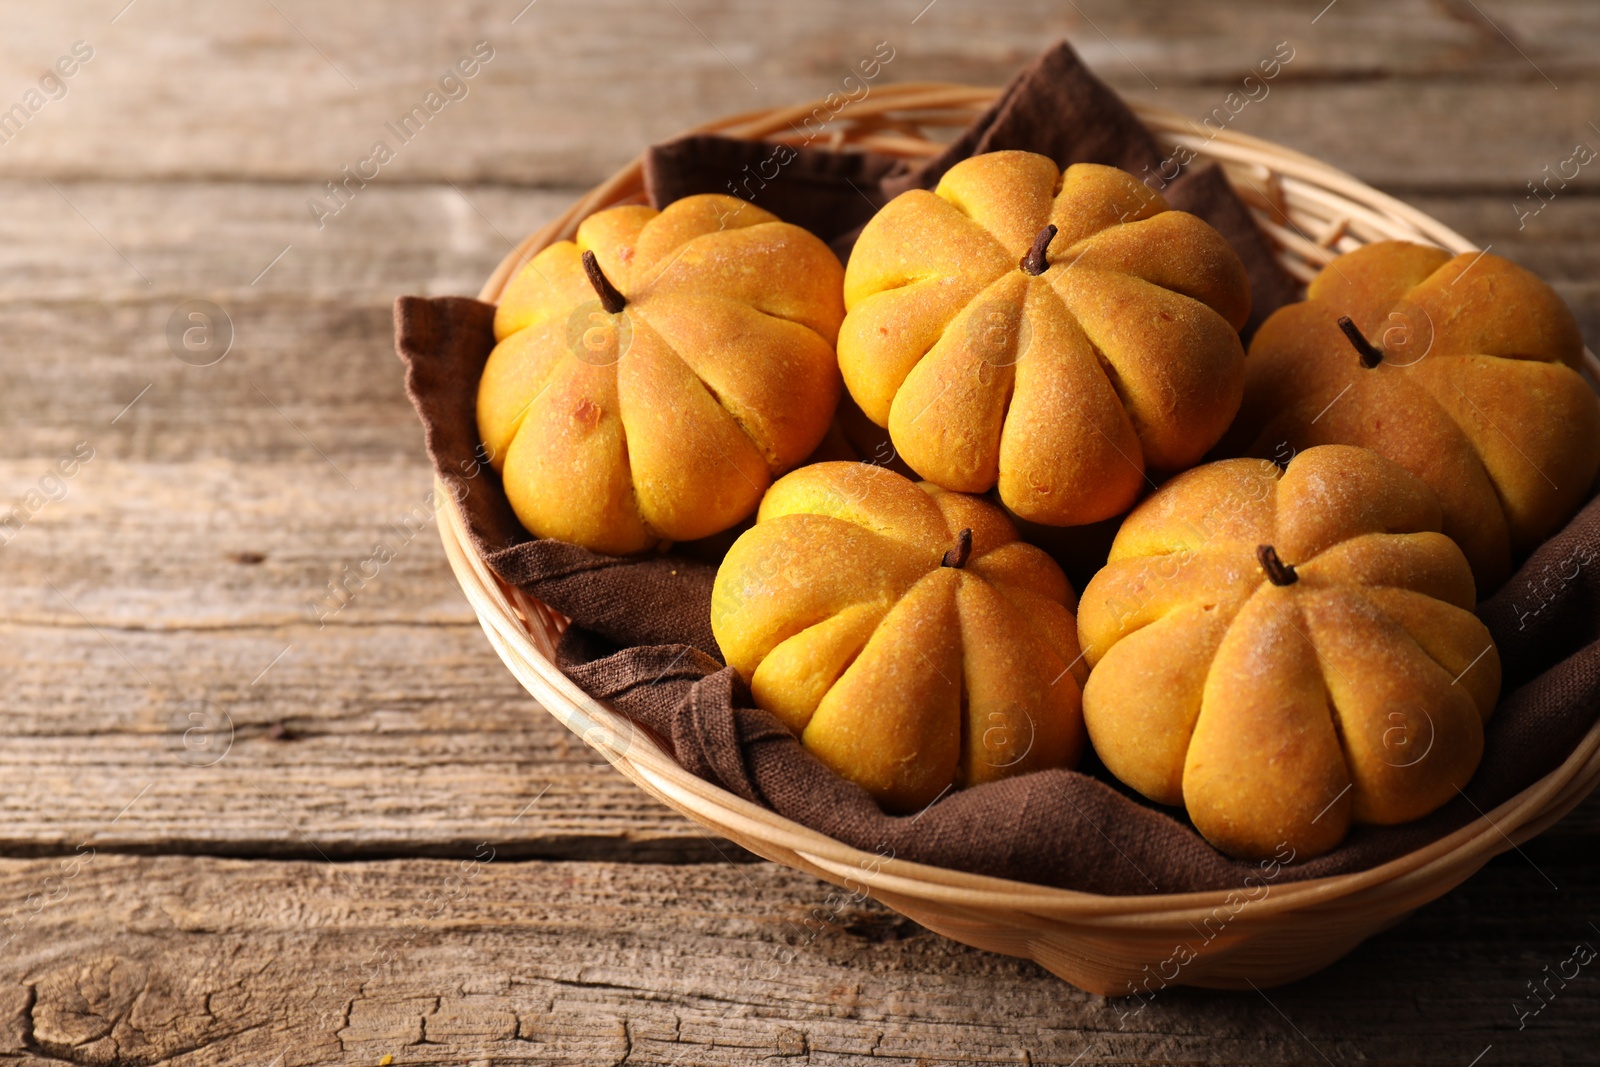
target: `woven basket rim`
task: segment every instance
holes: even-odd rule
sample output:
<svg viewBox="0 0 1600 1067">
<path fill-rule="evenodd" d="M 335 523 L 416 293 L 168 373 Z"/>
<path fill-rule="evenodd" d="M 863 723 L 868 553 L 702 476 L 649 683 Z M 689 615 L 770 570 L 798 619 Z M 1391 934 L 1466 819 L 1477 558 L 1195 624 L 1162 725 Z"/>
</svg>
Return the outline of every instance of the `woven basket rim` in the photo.
<svg viewBox="0 0 1600 1067">
<path fill-rule="evenodd" d="M 672 808 L 763 856 L 841 884 L 856 882 L 893 906 L 898 899 L 969 909 L 983 922 L 1008 912 L 1021 924 L 1049 923 L 1135 930 L 1146 927 L 1155 935 L 1213 913 L 1236 889 L 1112 896 L 976 874 L 865 852 L 786 818 L 689 773 L 649 735 L 578 687 L 554 662 L 554 639 L 566 622 L 535 599 L 502 582 L 472 548 L 463 516 L 452 494 L 436 480 L 441 536 L 450 563 L 495 651 L 542 706 L 648 793 Z M 1265 230 L 1303 259 L 1329 261 L 1362 233 L 1381 232 L 1463 253 L 1480 249 L 1440 222 L 1316 158 L 1246 134 L 1212 130 L 1168 109 L 1129 102 L 1135 113 L 1167 149 L 1180 144 L 1220 163 Z M 1284 912 L 1374 909 L 1397 917 L 1453 888 L 1493 857 L 1552 826 L 1600 784 L 1600 725 L 1598 720 L 1559 767 L 1480 818 L 1417 850 L 1365 870 L 1273 885 L 1270 894 L 1234 920 L 1241 930 L 1274 923 Z M 956 126 L 979 114 L 1001 90 L 933 81 L 882 86 L 851 112 L 858 128 L 841 143 L 925 158 L 944 147 L 931 139 L 875 132 L 901 113 L 938 112 Z M 495 303 L 509 278 L 541 248 L 571 234 L 582 217 L 642 193 L 641 155 L 514 248 L 485 283 L 478 299 Z M 781 132 L 825 105 L 821 100 L 791 107 L 757 110 L 719 119 L 687 131 L 793 143 Z M 1315 238 L 1294 221 L 1297 213 L 1315 220 L 1320 210 L 1329 225 Z M 1592 380 L 1600 380 L 1600 362 L 1586 349 L 1584 366 Z M 1272 229 L 1274 212 L 1288 225 Z"/>
</svg>

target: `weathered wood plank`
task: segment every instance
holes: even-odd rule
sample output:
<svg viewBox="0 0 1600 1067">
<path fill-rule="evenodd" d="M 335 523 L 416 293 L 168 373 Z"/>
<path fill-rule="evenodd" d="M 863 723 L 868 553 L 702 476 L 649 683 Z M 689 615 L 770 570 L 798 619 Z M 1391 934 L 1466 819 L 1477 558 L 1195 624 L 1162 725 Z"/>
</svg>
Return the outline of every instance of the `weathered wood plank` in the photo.
<svg viewBox="0 0 1600 1067">
<path fill-rule="evenodd" d="M 320 303 L 385 304 L 401 293 L 473 295 L 510 247 L 576 200 L 583 189 L 537 190 L 441 183 L 373 185 L 320 231 L 306 211 L 304 188 L 275 182 L 53 181 L 11 179 L 0 183 L 0 301 L 75 304 L 86 301 L 131 300 L 165 304 L 164 314 L 185 299 L 204 298 L 223 303 L 294 298 Z M 147 335 L 152 349 L 166 355 L 163 317 Z M 248 326 L 236 333 L 241 353 L 253 341 Z"/>
<path fill-rule="evenodd" d="M 448 571 L 427 504 L 428 475 L 419 456 L 407 469 L 350 467 L 354 491 L 323 463 L 139 465 L 95 458 L 0 551 L 0 742 L 0 852 L 69 851 L 97 826 L 101 848 L 307 855 L 458 853 L 489 837 L 503 839 L 512 854 L 686 860 L 738 854 L 644 796 L 541 710 L 494 657 Z M 339 608 L 326 583 L 358 575 L 380 539 L 395 557 Z M 4 464 L 0 484 L 20 492 L 49 466 L 29 462 Z M 544 802 L 515 817 L 545 789 Z"/>
<path fill-rule="evenodd" d="M 460 855 L 491 839 L 508 855 L 685 861 L 740 855 L 642 794 L 539 708 L 497 661 L 475 625 L 344 624 L 315 627 L 149 630 L 0 626 L 0 673 L 7 681 L 0 711 L 0 854 L 69 853 L 85 840 L 102 849 L 309 856 Z"/>
<path fill-rule="evenodd" d="M 224 362 L 268 346 L 281 360 L 284 336 L 251 319 L 250 314 L 284 316 L 281 304 L 290 298 L 312 306 L 384 307 L 399 293 L 473 295 L 512 243 L 536 229 L 580 196 L 583 189 L 527 190 L 475 185 L 404 185 L 374 187 L 320 234 L 304 215 L 302 202 L 292 187 L 273 183 L 157 182 L 135 183 L 0 181 L 0 308 L 23 317 L 7 325 L 7 336 L 29 345 L 29 371 L 44 372 L 46 359 L 66 363 L 84 387 L 108 373 L 105 364 L 82 365 L 97 353 L 153 356 L 151 367 L 182 368 L 170 353 L 165 336 L 166 319 L 183 300 L 208 299 L 246 318 L 235 324 L 236 348 Z M 1562 285 L 1589 281 L 1599 265 L 1591 234 L 1600 228 L 1600 200 L 1576 185 L 1543 203 L 1514 188 L 1453 194 L 1405 193 L 1406 200 Z M 92 304 L 150 304 L 142 315 L 111 318 Z M 34 306 L 80 317 L 70 331 Z M 300 344 L 302 358 L 320 359 L 323 353 L 310 340 Z"/>
<path fill-rule="evenodd" d="M 296 247 L 259 284 L 286 288 L 263 293 L 247 284 L 251 274 L 283 248 L 268 226 L 232 229 L 229 220 L 279 196 L 273 186 L 132 185 L 117 190 L 99 183 L 80 190 L 84 202 L 117 201 L 125 211 L 103 230 L 133 263 L 171 262 L 171 272 L 147 271 L 162 284 L 149 296 L 124 262 L 81 222 L 54 246 L 22 222 L 7 222 L 19 239 L 0 275 L 10 290 L 34 296 L 0 304 L 0 331 L 21 357 L 0 362 L 0 419 L 9 431 L 0 442 L 0 457 L 52 458 L 79 440 L 88 440 L 101 458 L 173 461 L 213 458 L 253 464 L 291 459 L 322 463 L 319 447 L 339 469 L 365 462 L 417 462 L 420 438 L 392 351 L 389 301 L 400 292 L 473 292 L 506 247 L 495 228 L 519 236 L 568 200 L 566 196 L 471 190 L 493 227 L 449 189 L 382 191 L 337 246 Z M 1600 199 L 1574 193 L 1553 200 L 1520 231 L 1510 195 L 1418 199 L 1419 205 L 1548 277 L 1571 302 L 1592 343 L 1600 336 L 1600 254 L 1591 236 L 1600 225 Z M 190 298 L 213 299 L 229 313 L 235 336 L 234 349 L 215 366 L 192 367 L 171 354 L 166 331 L 177 305 Z M 202 235 L 214 228 L 229 238 L 186 257 L 163 234 L 194 203 L 189 223 Z M 26 207 L 66 211 L 44 187 L 22 182 Z M 418 224 L 415 230 L 395 229 L 384 221 L 390 209 Z M 302 286 L 318 292 L 314 299 L 294 295 Z"/>
<path fill-rule="evenodd" d="M 0 672 L 8 682 L 0 714 L 0 854 L 68 853 L 84 840 L 119 850 L 346 857 L 469 853 L 479 841 L 497 840 L 508 855 L 686 860 L 737 853 L 643 795 L 537 707 L 507 674 L 474 627 L 332 626 L 321 635 L 308 629 L 163 632 L 4 627 Z M 1531 846 L 1551 858 L 1591 853 L 1600 830 L 1600 798 L 1596 796 Z"/>
<path fill-rule="evenodd" d="M 449 573 L 425 502 L 423 467 L 349 467 L 354 491 L 324 464 L 139 464 L 95 458 L 0 553 L 0 675 L 9 681 L 0 698 L 0 852 L 65 851 L 151 786 L 102 839 L 102 847 L 227 853 L 364 855 L 467 850 L 480 840 L 509 835 L 522 855 L 700 857 L 715 853 L 699 832 L 638 792 L 539 709 L 495 658 Z M 1600 797 L 1552 830 L 1550 847 L 1576 847 L 1600 834 Z M 394 557 L 339 610 L 326 585 L 360 569 L 381 541 Z M 40 477 L 36 461 L 0 463 L 0 487 Z M 527 818 L 508 826 L 527 799 L 548 785 L 551 794 Z M 211 715 L 217 735 L 189 734 L 191 711 Z M 279 722 L 295 740 L 272 737 Z"/>
<path fill-rule="evenodd" d="M 420 459 L 406 469 L 350 467 L 354 491 L 325 465 L 133 465 L 94 458 L 0 552 L 0 770 L 0 851 L 70 851 L 92 827 L 105 827 L 101 847 L 332 855 L 458 852 L 495 835 L 520 854 L 695 859 L 735 853 L 641 794 L 541 710 L 494 657 L 448 571 L 426 501 L 427 473 Z M 41 478 L 40 463 L 6 464 L 0 480 L 7 490 Z M 359 578 L 380 539 L 395 555 L 374 578 Z M 341 609 L 326 585 L 347 577 L 361 582 Z M 514 818 L 544 788 L 548 802 Z"/>
<path fill-rule="evenodd" d="M 498 662 L 474 626 L 388 626 L 171 632 L 3 627 L 0 673 L 8 680 L 0 714 L 0 854 L 68 853 L 82 841 L 120 850 L 311 856 L 461 855 L 483 840 L 498 841 L 507 855 L 692 860 L 737 853 L 640 793 L 533 703 Z M 1532 845 L 1551 858 L 1591 853 L 1600 830 L 1600 797 L 1594 797 Z"/>
<path fill-rule="evenodd" d="M 335 625 L 469 625 L 476 621 L 448 570 L 435 528 L 431 476 L 419 444 L 409 463 L 382 465 L 340 463 L 350 482 L 313 453 L 309 462 L 132 463 L 97 453 L 72 478 L 50 481 L 60 499 L 43 502 L 25 526 L 0 529 L 0 615 L 18 625 L 82 627 L 84 615 L 105 628 L 162 631 L 298 627 L 313 635 Z M 0 461 L 0 493 L 23 502 L 55 468 L 51 459 Z"/>
<path fill-rule="evenodd" d="M 1600 86 L 1592 75 L 1568 78 L 1557 88 L 1539 78 L 1527 81 L 1476 80 L 1281 82 L 1261 103 L 1246 105 L 1226 128 L 1271 140 L 1328 162 L 1375 186 L 1400 193 L 1452 190 L 1471 192 L 1492 188 L 1524 195 L 1529 181 L 1543 181 L 1547 164 L 1555 173 L 1581 143 L 1600 154 L 1600 133 L 1588 124 L 1597 120 L 1593 104 Z M 1231 87 L 1175 88 L 1158 92 L 1132 87 L 1128 96 L 1179 112 L 1198 121 L 1224 103 Z M 1566 164 L 1573 191 L 1600 189 L 1600 157 L 1590 155 L 1587 165 Z"/>
<path fill-rule="evenodd" d="M 1250 0 L 1192 6 L 1179 12 L 1155 0 L 977 5 L 919 0 L 866 7 L 841 0 L 790 8 L 710 0 L 641 6 L 618 0 L 580 6 L 512 1 L 389 5 L 373 0 L 330 6 L 297 0 L 240 9 L 204 7 L 177 0 L 143 0 L 115 20 L 121 0 L 80 0 L 34 12 L 0 47 L 0 81 L 17 100 L 78 39 L 96 49 L 60 100 L 45 103 L 0 152 L 0 174 L 65 176 L 269 178 L 297 183 L 301 201 L 387 138 L 396 155 L 378 181 L 438 180 L 562 185 L 593 182 L 650 143 L 722 114 L 822 97 L 882 40 L 895 50 L 883 80 L 956 80 L 997 85 L 1051 40 L 1067 35 L 1114 85 L 1199 117 L 1284 39 L 1298 49 L 1288 77 L 1240 119 L 1382 183 L 1518 186 L 1586 130 L 1595 67 L 1585 45 L 1600 31 L 1600 14 L 1580 0 L 1367 4 L 1280 4 Z M 385 129 L 420 102 L 444 70 L 481 39 L 495 47 L 494 59 L 407 145 Z M 1494 151 L 1484 151 L 1483 131 L 1494 130 Z"/>
<path fill-rule="evenodd" d="M 1526 986 L 1570 958 L 1575 942 L 1596 942 L 1588 908 L 1600 886 L 1592 864 L 1545 868 L 1563 888 L 1556 893 L 1520 861 L 1494 863 L 1478 879 L 1313 979 L 1262 994 L 1165 990 L 1147 1003 L 1081 994 L 1030 964 L 965 948 L 800 874 L 767 864 L 682 866 L 420 861 L 327 864 L 85 855 L 78 861 L 0 861 L 0 897 L 17 935 L 0 958 L 0 1055 L 63 1058 L 76 1063 L 356 1063 L 541 1063 L 742 1064 L 773 1056 L 820 1064 L 993 1062 L 1059 1064 L 1404 1062 L 1462 1067 L 1492 1045 L 1493 1064 L 1550 1064 L 1600 1038 L 1592 973 L 1580 972 L 1519 1030 L 1515 1006 L 1532 1006 Z"/>
<path fill-rule="evenodd" d="M 236 335 L 234 350 L 214 366 L 194 367 L 179 361 L 167 348 L 166 327 L 177 301 L 30 306 L 0 309 L 0 329 L 31 358 L 6 360 L 0 368 L 0 414 L 10 432 L 5 448 L 17 454 L 52 460 L 79 441 L 88 441 L 99 459 L 181 461 L 196 458 L 224 458 L 254 464 L 297 458 L 324 464 L 330 484 L 348 492 L 355 464 L 420 459 L 421 430 L 404 396 L 402 370 L 393 352 L 391 311 L 389 305 L 276 301 L 228 306 Z M 23 394 L 50 398 L 32 408 Z"/>
<path fill-rule="evenodd" d="M 10 182 L 0 192 L 15 209 L 0 214 L 0 329 L 16 357 L 0 363 L 0 421 L 9 429 L 0 454 L 51 457 L 83 439 L 100 455 L 177 459 L 219 455 L 254 464 L 292 455 L 323 463 L 318 447 L 340 468 L 364 458 L 417 462 L 420 437 L 393 353 L 389 305 L 400 293 L 473 293 L 510 246 L 572 200 L 575 193 L 411 187 L 377 190 L 322 237 L 300 217 L 298 201 L 281 186 L 254 184 L 94 184 L 61 186 L 71 206 L 44 182 Z M 215 366 L 195 366 L 174 356 L 168 329 L 180 304 L 198 298 L 218 304 L 232 332 L 232 347 Z"/>
</svg>

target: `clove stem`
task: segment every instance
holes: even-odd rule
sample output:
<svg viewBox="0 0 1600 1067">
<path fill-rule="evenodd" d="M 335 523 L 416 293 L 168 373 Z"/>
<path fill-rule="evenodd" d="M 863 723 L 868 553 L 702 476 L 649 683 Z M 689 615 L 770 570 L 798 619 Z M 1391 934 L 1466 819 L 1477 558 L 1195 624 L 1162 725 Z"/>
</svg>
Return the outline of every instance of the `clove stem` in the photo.
<svg viewBox="0 0 1600 1067">
<path fill-rule="evenodd" d="M 1338 318 L 1338 326 L 1359 354 L 1362 365 L 1369 369 L 1375 368 L 1383 361 L 1383 353 L 1370 342 L 1356 326 L 1349 316 Z"/>
<path fill-rule="evenodd" d="M 969 558 L 972 546 L 972 529 L 964 528 L 959 532 L 955 546 L 944 554 L 941 561 L 941 566 L 959 569 L 965 565 Z"/>
<path fill-rule="evenodd" d="M 1280 587 L 1291 585 L 1299 580 L 1295 568 L 1282 560 L 1273 545 L 1260 545 L 1257 549 L 1257 558 L 1269 581 Z"/>
<path fill-rule="evenodd" d="M 1033 276 L 1043 275 L 1049 266 L 1046 254 L 1049 245 L 1059 231 L 1055 224 L 1048 224 L 1038 233 L 1030 250 L 1020 261 L 1020 266 L 1023 271 Z"/>
<path fill-rule="evenodd" d="M 602 271 L 593 251 L 585 251 L 582 255 L 582 263 L 588 279 L 598 295 L 600 303 L 606 312 L 613 315 L 620 313 L 626 306 L 627 300 L 614 286 Z"/>
</svg>

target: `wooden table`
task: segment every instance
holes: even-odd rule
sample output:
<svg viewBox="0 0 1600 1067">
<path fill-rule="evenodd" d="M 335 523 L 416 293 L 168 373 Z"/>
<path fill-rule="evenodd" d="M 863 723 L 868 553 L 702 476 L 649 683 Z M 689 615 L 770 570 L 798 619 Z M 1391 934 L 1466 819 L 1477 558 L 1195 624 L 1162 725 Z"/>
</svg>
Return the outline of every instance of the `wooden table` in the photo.
<svg viewBox="0 0 1600 1067">
<path fill-rule="evenodd" d="M 1249 68 L 1288 41 L 1295 58 L 1231 124 L 1317 154 L 1395 193 L 1552 279 L 1600 343 L 1600 160 L 1543 203 L 1526 186 L 1600 140 L 1600 6 L 1589 0 L 1211 0 L 1205 3 L 910 0 L 773 5 L 702 0 L 452 0 L 405 2 L 78 0 L 0 8 L 0 109 L 23 106 L 0 131 L 0 506 L 27 513 L 0 550 L 0 1062 L 114 1064 L 642 1063 L 862 1062 L 1550 1064 L 1600 1060 L 1597 966 L 1531 1000 L 1579 941 L 1600 946 L 1599 802 L 1315 978 L 1266 993 L 1165 992 L 1143 1011 L 1070 988 L 1035 966 L 954 945 L 877 906 L 830 907 L 830 886 L 742 854 L 645 798 L 539 710 L 498 663 L 452 580 L 431 527 L 407 540 L 393 526 L 425 503 L 430 477 L 390 343 L 390 303 L 400 293 L 472 293 L 506 248 L 644 145 L 711 116 L 826 94 L 883 40 L 894 50 L 883 77 L 996 83 L 1061 34 L 1122 91 L 1198 117 L 1219 106 Z M 409 143 L 388 131 L 480 40 L 494 56 Z M 336 617 L 316 621 L 328 583 L 360 568 L 380 539 L 399 551 Z M 376 178 L 327 194 L 382 139 L 395 151 Z M 71 78 L 31 86 L 80 40 Z M 94 453 L 66 480 L 51 473 L 74 448 Z M 192 300 L 217 305 L 209 348 Z"/>
</svg>

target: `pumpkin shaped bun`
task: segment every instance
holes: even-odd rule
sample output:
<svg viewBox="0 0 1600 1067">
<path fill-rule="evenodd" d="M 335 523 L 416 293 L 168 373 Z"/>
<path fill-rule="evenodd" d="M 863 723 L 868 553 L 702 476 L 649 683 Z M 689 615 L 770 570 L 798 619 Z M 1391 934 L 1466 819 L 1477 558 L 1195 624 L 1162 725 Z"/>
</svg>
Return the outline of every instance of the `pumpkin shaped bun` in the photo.
<svg viewBox="0 0 1600 1067">
<path fill-rule="evenodd" d="M 726 529 L 751 514 L 772 479 L 806 458 L 827 432 L 841 389 L 833 345 L 842 316 L 842 267 L 827 246 L 815 236 L 733 196 L 699 195 L 678 200 L 660 212 L 645 206 L 622 206 L 592 215 L 579 226 L 574 240 L 556 242 L 538 253 L 509 284 L 495 315 L 496 346 L 482 374 L 477 401 L 478 427 L 515 513 L 530 532 L 613 554 L 637 553 L 665 541 L 697 539 Z"/>
<path fill-rule="evenodd" d="M 1195 826 L 1213 845 L 1238 858 L 1262 858 L 1288 845 L 1301 857 L 1325 852 L 1341 841 L 1352 824 L 1393 824 L 1420 818 L 1454 797 L 1475 771 L 1500 684 L 1500 661 L 1488 631 L 1474 615 L 1474 581 L 1461 550 L 1440 532 L 1440 504 L 1422 481 L 1373 451 L 1325 445 L 1300 453 L 1283 472 L 1269 460 L 1234 459 L 1196 468 L 1171 480 L 1127 516 L 1106 565 L 1085 588 L 1079 616 L 1080 640 L 1093 669 L 1084 692 L 1084 718 L 1097 753 L 1116 777 L 1158 803 L 1185 806 Z"/>
<path fill-rule="evenodd" d="M 824 764 L 867 789 L 888 810 L 905 812 L 927 805 L 948 789 L 1076 762 L 1083 744 L 1079 686 L 1084 673 L 1072 610 L 1076 596 L 1058 566 L 1041 550 L 1020 542 L 1004 511 L 982 499 L 913 482 L 880 466 L 829 461 L 804 467 L 773 484 L 761 504 L 756 525 L 741 535 L 723 561 L 713 588 L 712 630 L 727 660 L 750 685 L 757 704 L 779 717 Z"/>
<path fill-rule="evenodd" d="M 1245 402 L 1225 448 L 1260 456 L 1327 443 L 1355 444 L 1377 450 L 1425 481 L 1440 498 L 1444 532 L 1458 542 L 1485 593 L 1499 587 L 1510 574 L 1514 556 L 1524 555 L 1559 529 L 1579 508 L 1600 470 L 1600 401 L 1578 374 L 1584 346 L 1573 315 L 1551 287 L 1523 268 L 1492 254 L 1453 255 L 1437 248 L 1393 241 L 1371 244 L 1336 258 L 1310 284 L 1307 301 L 1277 310 L 1256 333 L 1249 353 Z"/>
<path fill-rule="evenodd" d="M 1131 507 L 1150 467 L 1175 472 L 1197 463 L 1227 428 L 1241 401 L 1244 354 L 1237 332 L 1249 313 L 1248 275 L 1222 235 L 1194 215 L 1170 210 L 1160 196 L 1124 171 L 1081 163 L 1061 172 L 1047 156 L 1007 150 L 970 158 L 950 168 L 933 191 L 913 190 L 899 195 L 865 225 L 844 274 L 847 316 L 839 337 L 839 359 L 846 386 L 866 415 L 888 430 L 898 452 L 919 475 L 947 489 L 979 494 L 998 487 L 1000 501 L 1023 520 L 1058 526 L 1080 525 L 1111 517 Z"/>
</svg>

